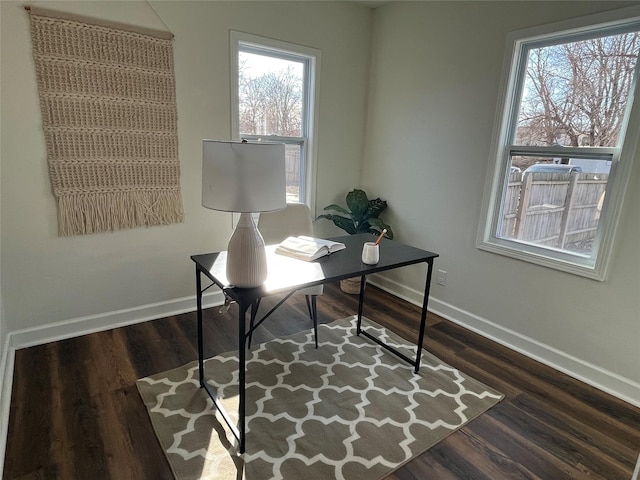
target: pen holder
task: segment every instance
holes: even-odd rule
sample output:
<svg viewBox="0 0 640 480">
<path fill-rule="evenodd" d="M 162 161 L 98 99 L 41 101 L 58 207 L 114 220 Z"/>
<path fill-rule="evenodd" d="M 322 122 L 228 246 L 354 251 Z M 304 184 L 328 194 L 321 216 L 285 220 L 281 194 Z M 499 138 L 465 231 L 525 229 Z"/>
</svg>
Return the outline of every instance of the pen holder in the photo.
<svg viewBox="0 0 640 480">
<path fill-rule="evenodd" d="M 379 245 L 375 244 L 375 242 L 367 242 L 363 244 L 362 257 L 362 262 L 366 264 L 373 265 L 379 263 Z"/>
</svg>

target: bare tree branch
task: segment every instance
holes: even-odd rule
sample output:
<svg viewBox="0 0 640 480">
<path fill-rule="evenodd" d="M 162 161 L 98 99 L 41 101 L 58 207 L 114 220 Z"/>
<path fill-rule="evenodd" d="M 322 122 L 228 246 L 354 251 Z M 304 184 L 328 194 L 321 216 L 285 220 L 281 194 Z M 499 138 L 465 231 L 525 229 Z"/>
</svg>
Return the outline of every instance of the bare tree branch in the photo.
<svg viewBox="0 0 640 480">
<path fill-rule="evenodd" d="M 640 48 L 640 35 L 636 32 L 532 49 L 529 53 L 524 90 L 520 107 L 515 141 L 519 144 L 530 145 L 555 145 L 579 146 L 587 144 L 593 146 L 616 146 L 624 116 Z"/>
</svg>

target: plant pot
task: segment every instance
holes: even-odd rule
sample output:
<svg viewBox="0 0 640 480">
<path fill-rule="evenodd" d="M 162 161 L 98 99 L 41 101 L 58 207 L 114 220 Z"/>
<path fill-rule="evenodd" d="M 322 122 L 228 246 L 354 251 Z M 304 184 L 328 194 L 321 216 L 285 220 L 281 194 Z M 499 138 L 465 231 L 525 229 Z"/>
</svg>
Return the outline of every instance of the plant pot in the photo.
<svg viewBox="0 0 640 480">
<path fill-rule="evenodd" d="M 346 279 L 340 280 L 340 287 L 342 291 L 348 294 L 360 294 L 361 277 L 353 277 Z"/>
</svg>

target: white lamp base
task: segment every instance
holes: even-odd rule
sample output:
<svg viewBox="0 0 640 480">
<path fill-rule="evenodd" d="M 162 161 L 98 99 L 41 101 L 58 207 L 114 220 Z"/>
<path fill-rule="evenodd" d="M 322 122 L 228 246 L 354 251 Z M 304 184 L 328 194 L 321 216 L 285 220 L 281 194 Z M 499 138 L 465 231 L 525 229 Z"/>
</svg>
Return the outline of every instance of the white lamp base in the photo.
<svg viewBox="0 0 640 480">
<path fill-rule="evenodd" d="M 264 241 L 256 226 L 251 213 L 241 213 L 238 223 L 228 245 L 227 267 L 226 274 L 229 284 L 240 288 L 249 288 L 261 286 L 267 278 L 267 265 Z"/>
</svg>

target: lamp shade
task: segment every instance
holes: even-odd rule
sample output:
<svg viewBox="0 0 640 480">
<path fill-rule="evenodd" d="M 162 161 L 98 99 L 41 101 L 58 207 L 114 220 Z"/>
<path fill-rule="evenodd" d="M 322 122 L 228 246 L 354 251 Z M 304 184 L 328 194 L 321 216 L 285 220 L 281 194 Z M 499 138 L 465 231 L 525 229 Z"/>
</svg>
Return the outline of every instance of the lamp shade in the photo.
<svg viewBox="0 0 640 480">
<path fill-rule="evenodd" d="M 274 211 L 283 209 L 286 205 L 285 157 L 285 145 L 276 143 L 252 143 L 228 141 L 203 140 L 202 195 L 202 205 L 207 208 L 222 211 L 245 213 Z"/>
</svg>

